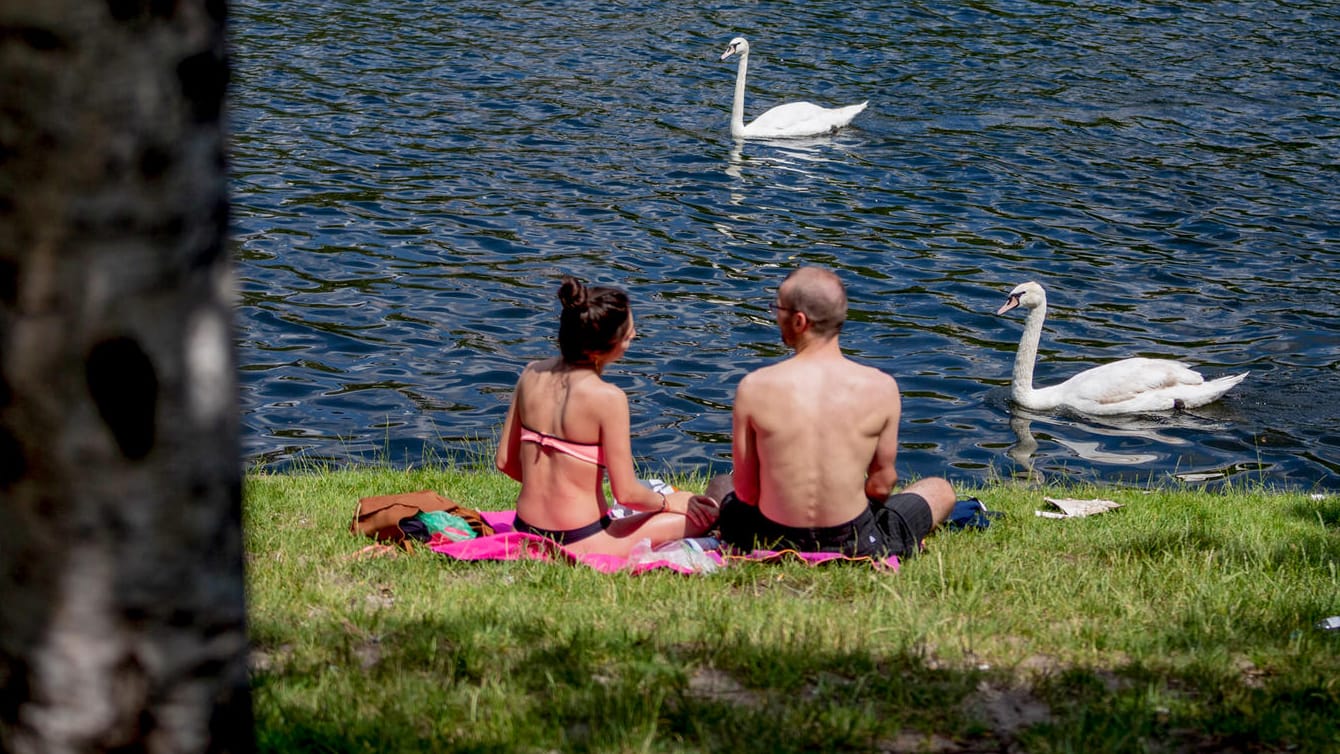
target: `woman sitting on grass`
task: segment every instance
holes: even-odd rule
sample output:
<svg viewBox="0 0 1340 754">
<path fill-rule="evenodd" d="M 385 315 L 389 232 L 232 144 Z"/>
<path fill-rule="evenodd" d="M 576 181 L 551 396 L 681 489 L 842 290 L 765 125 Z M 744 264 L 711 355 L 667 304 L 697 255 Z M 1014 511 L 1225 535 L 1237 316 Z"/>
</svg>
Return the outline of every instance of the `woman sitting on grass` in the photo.
<svg viewBox="0 0 1340 754">
<path fill-rule="evenodd" d="M 628 399 L 621 389 L 600 378 L 604 369 L 624 354 L 636 333 L 626 293 L 611 287 L 588 287 L 572 277 L 565 277 L 557 295 L 563 304 L 558 337 L 560 355 L 526 365 L 519 379 L 506 417 L 496 459 L 497 468 L 522 484 L 516 506 L 515 530 L 547 537 L 575 552 L 627 555 L 639 540 L 646 538 L 653 544 L 704 534 L 716 519 L 716 501 L 681 490 L 667 494 L 654 491 L 637 480 L 632 459 Z M 614 500 L 636 513 L 612 520 L 602 481 L 607 473 Z"/>
</svg>

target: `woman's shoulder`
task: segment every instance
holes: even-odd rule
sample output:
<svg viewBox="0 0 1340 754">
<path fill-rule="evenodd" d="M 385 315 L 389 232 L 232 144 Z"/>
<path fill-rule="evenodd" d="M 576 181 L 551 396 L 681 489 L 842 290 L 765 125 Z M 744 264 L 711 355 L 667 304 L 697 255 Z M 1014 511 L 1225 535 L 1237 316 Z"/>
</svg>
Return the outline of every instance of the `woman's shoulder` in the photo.
<svg viewBox="0 0 1340 754">
<path fill-rule="evenodd" d="M 624 395 L 623 390 L 616 385 L 605 380 L 599 375 L 592 373 L 587 373 L 571 380 L 569 384 L 574 395 L 585 397 L 607 400 Z"/>
<path fill-rule="evenodd" d="M 522 371 L 522 376 L 553 372 L 561 362 L 560 357 L 549 357 L 549 358 L 532 361 L 526 364 Z"/>
</svg>

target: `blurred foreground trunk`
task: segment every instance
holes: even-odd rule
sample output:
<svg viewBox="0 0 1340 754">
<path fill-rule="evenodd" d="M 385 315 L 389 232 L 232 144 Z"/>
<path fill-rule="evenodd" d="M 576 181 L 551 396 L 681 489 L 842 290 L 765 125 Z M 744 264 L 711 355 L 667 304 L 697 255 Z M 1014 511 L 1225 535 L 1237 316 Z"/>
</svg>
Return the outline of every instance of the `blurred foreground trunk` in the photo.
<svg viewBox="0 0 1340 754">
<path fill-rule="evenodd" d="M 246 751 L 254 746 L 247 676 L 237 403 L 232 338 L 230 264 L 226 246 L 227 202 L 222 111 L 227 80 L 223 0 L 0 0 L 0 750 L 11 752 L 128 751 Z"/>
</svg>

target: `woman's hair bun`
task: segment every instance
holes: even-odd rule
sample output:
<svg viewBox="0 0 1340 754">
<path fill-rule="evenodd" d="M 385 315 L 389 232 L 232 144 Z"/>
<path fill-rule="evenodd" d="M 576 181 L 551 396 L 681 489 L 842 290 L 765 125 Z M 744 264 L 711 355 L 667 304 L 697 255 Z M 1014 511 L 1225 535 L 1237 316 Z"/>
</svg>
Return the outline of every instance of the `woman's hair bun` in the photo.
<svg viewBox="0 0 1340 754">
<path fill-rule="evenodd" d="M 563 360 L 570 364 L 592 364 L 592 354 L 606 353 L 618 345 L 625 334 L 631 316 L 627 294 L 620 289 L 607 286 L 588 286 L 572 276 L 564 276 L 558 294 L 562 307 L 558 338 Z"/>
<path fill-rule="evenodd" d="M 586 307 L 588 303 L 588 289 L 582 282 L 568 275 L 563 280 L 557 296 L 565 309 Z"/>
</svg>

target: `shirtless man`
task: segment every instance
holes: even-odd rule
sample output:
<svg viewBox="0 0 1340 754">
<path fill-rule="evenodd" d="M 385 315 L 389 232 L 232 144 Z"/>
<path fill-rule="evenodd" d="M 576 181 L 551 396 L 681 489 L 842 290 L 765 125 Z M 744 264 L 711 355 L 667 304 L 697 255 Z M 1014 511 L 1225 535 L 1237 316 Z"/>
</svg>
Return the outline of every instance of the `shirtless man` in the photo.
<svg viewBox="0 0 1340 754">
<path fill-rule="evenodd" d="M 781 285 L 772 306 L 784 343 L 794 349 L 794 356 L 746 375 L 738 385 L 733 412 L 733 493 L 724 493 L 731 477 L 719 477 L 707 494 L 723 493 L 720 526 L 723 541 L 736 547 L 838 552 L 851 556 L 913 555 L 924 537 L 951 513 L 956 494 L 944 478 L 923 478 L 891 496 L 897 477 L 894 466 L 901 409 L 899 388 L 893 377 L 844 357 L 838 336 L 847 314 L 846 290 L 837 275 L 826 269 L 805 266 L 791 273 Z"/>
</svg>

